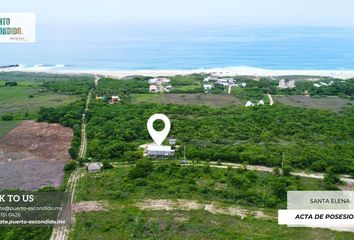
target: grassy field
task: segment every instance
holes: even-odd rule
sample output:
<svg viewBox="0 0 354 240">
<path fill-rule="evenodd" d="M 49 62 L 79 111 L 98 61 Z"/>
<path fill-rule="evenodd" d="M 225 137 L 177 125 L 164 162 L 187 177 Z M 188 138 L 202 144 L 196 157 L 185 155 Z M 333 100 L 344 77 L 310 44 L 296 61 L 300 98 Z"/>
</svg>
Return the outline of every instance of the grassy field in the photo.
<svg viewBox="0 0 354 240">
<path fill-rule="evenodd" d="M 79 213 L 76 218 L 76 223 L 73 232 L 71 232 L 71 239 L 80 240 L 89 239 L 106 240 L 121 239 L 173 239 L 178 240 L 191 239 L 195 240 L 244 239 L 294 240 L 303 239 L 319 239 L 323 240 L 332 239 L 352 239 L 353 234 L 337 232 L 322 229 L 300 228 L 290 228 L 278 225 L 276 221 L 272 220 L 262 220 L 251 218 L 246 218 L 242 219 L 236 216 L 218 215 L 208 213 L 202 210 L 184 211 L 144 211 L 134 208 L 116 208 L 108 211 Z"/>
<path fill-rule="evenodd" d="M 345 107 L 351 107 L 354 103 L 354 101 L 349 99 L 342 98 L 334 96 L 332 97 L 317 97 L 297 96 L 273 96 L 273 98 L 276 103 L 280 103 L 284 105 L 292 106 L 297 107 L 312 108 L 316 109 L 329 110 L 336 112 L 338 112 L 339 111 Z"/>
<path fill-rule="evenodd" d="M 64 105 L 78 100 L 78 97 L 71 95 L 63 95 L 47 92 L 41 92 L 40 88 L 21 85 L 13 87 L 0 87 L 0 115 L 8 113 L 24 114 L 27 113 L 31 114 L 39 110 L 40 107 L 54 107 Z M 33 83 L 36 84 L 36 82 Z"/>
<path fill-rule="evenodd" d="M 128 180 L 129 168 L 124 167 L 106 170 L 99 174 L 86 174 L 79 180 L 76 192 L 76 201 L 103 201 L 108 211 L 88 212 L 82 212 L 76 215 L 76 223 L 71 235 L 71 239 L 117 239 L 117 235 L 121 239 L 352 239 L 353 233 L 336 232 L 322 229 L 300 228 L 290 228 L 278 225 L 276 218 L 278 209 L 257 207 L 243 201 L 249 197 L 256 199 L 255 195 L 245 196 L 251 192 L 260 192 L 265 196 L 271 196 L 267 192 L 276 178 L 278 182 L 282 182 L 283 177 L 276 177 L 270 174 L 242 170 L 197 168 L 185 166 L 179 168 L 172 165 L 155 163 L 155 171 L 146 177 L 133 180 Z M 255 211 L 262 212 L 266 217 L 260 218 L 253 215 L 246 215 L 243 219 L 238 215 L 231 215 L 230 211 L 220 212 L 193 208 L 195 201 L 199 204 L 213 204 L 216 210 L 218 206 L 231 207 L 248 211 Z M 290 177 L 286 180 L 296 185 L 288 186 L 292 189 L 296 188 L 318 190 L 322 189 L 321 180 Z M 147 201 L 160 201 L 167 198 L 167 201 L 180 201 L 177 199 L 187 199 L 187 205 L 179 209 L 172 207 L 167 210 L 165 205 L 149 205 L 145 208 L 139 207 Z M 242 181 L 242 177 L 253 179 L 250 185 Z M 227 176 L 234 176 L 234 180 L 226 180 Z M 241 194 L 238 200 L 236 194 Z"/>
<path fill-rule="evenodd" d="M 0 121 L 0 138 L 6 134 L 8 132 L 17 126 L 21 121 Z"/>
<path fill-rule="evenodd" d="M 200 94 L 131 94 L 131 102 L 135 104 L 146 103 L 170 104 L 194 105 L 204 105 L 212 107 L 240 106 L 243 106 L 242 102 L 237 98 L 233 96 L 229 95 Z"/>
<path fill-rule="evenodd" d="M 174 93 L 203 93 L 203 88 L 202 84 L 203 76 L 194 74 L 193 75 L 181 76 L 177 76 L 171 77 L 171 84 L 173 88 L 172 91 Z"/>
<path fill-rule="evenodd" d="M 288 177 L 274 176 L 273 174 L 250 171 L 221 169 L 204 167 L 180 166 L 177 164 L 168 164 L 160 163 L 155 165 L 154 171 L 146 178 L 130 179 L 128 175 L 128 168 L 118 168 L 105 171 L 98 175 L 94 175 L 86 174 L 80 181 L 77 187 L 76 201 L 104 200 L 118 200 L 124 202 L 137 199 L 152 198 L 150 199 L 163 198 L 173 199 L 184 198 L 198 200 L 202 201 L 206 200 L 260 207 L 269 206 L 275 207 L 276 205 L 286 207 L 285 201 L 286 195 L 282 195 L 287 189 L 298 190 L 325 190 L 321 180 L 293 177 Z"/>
<path fill-rule="evenodd" d="M 65 105 L 78 100 L 80 97 L 76 95 L 68 93 L 63 93 L 61 94 L 51 91 L 51 88 L 45 87 L 44 82 L 51 87 L 54 83 L 54 87 L 60 83 L 63 84 L 70 85 L 71 82 L 67 82 L 73 77 L 65 76 L 35 74 L 31 74 L 11 73 L 0 73 L 0 116 L 10 113 L 16 115 L 16 118 L 21 119 L 31 119 L 35 117 L 35 113 L 42 107 L 55 107 Z M 16 86 L 5 86 L 5 81 L 15 82 L 19 85 Z M 73 84 L 79 81 L 83 82 L 87 77 L 78 77 L 77 81 L 71 80 Z"/>
</svg>

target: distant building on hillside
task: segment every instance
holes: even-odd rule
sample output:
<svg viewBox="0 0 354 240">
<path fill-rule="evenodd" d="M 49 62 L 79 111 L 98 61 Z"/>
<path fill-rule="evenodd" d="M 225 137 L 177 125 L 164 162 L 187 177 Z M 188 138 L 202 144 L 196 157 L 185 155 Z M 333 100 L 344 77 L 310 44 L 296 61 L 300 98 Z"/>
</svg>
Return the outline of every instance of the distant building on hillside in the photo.
<svg viewBox="0 0 354 240">
<path fill-rule="evenodd" d="M 318 85 L 317 83 L 313 84 L 313 85 L 318 88 L 324 86 L 329 86 L 333 84 L 335 82 L 331 81 L 329 83 L 321 82 L 320 81 Z"/>
<path fill-rule="evenodd" d="M 175 151 L 176 150 L 171 149 L 171 146 L 157 145 L 153 145 L 151 144 L 147 146 L 146 153 L 148 157 L 168 157 L 174 155 Z"/>
<path fill-rule="evenodd" d="M 222 78 L 218 80 L 217 83 L 218 84 L 225 86 L 227 86 L 235 84 L 235 80 L 232 78 Z"/>
<path fill-rule="evenodd" d="M 170 85 L 165 86 L 165 84 L 170 83 L 170 79 L 168 78 L 153 78 L 148 81 L 149 85 L 150 84 L 149 88 L 149 92 L 151 93 L 168 92 L 172 89 L 172 86 Z"/>
<path fill-rule="evenodd" d="M 214 81 L 215 82 L 219 80 L 220 79 L 216 76 L 209 76 L 205 78 L 204 77 L 204 82 Z"/>
<path fill-rule="evenodd" d="M 154 93 L 158 92 L 158 88 L 157 85 L 150 85 L 149 88 L 149 92 Z"/>
<path fill-rule="evenodd" d="M 149 84 L 154 84 L 169 83 L 170 81 L 170 79 L 168 78 L 163 78 L 157 77 L 159 78 L 153 78 L 148 80 Z"/>
<path fill-rule="evenodd" d="M 110 104 L 115 104 L 119 102 L 120 100 L 119 96 L 112 96 L 110 100 L 107 102 Z"/>
<path fill-rule="evenodd" d="M 214 86 L 211 84 L 204 84 L 203 87 L 205 92 L 207 92 L 213 88 Z"/>
<path fill-rule="evenodd" d="M 295 88 L 295 80 L 286 81 L 285 79 L 281 79 L 279 82 L 278 88 L 283 89 L 288 89 L 288 88 L 290 89 Z"/>
</svg>

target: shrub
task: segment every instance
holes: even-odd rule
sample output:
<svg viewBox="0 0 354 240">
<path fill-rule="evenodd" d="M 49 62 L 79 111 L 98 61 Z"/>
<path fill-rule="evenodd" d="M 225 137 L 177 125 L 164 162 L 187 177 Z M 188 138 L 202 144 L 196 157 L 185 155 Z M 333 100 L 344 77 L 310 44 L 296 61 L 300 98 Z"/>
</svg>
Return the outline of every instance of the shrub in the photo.
<svg viewBox="0 0 354 240">
<path fill-rule="evenodd" d="M 12 121 L 14 118 L 12 114 L 6 114 L 4 115 L 0 118 L 4 121 Z"/>
<path fill-rule="evenodd" d="M 111 169 L 114 167 L 108 162 L 110 161 L 105 160 L 101 163 L 103 164 L 102 169 Z"/>
<path fill-rule="evenodd" d="M 5 82 L 5 86 L 11 86 L 9 87 L 16 86 L 19 84 L 16 82 Z"/>
<path fill-rule="evenodd" d="M 140 178 L 144 178 L 148 176 L 153 170 L 153 164 L 150 160 L 144 159 L 137 161 L 136 166 L 129 171 L 129 178 L 134 179 Z"/>
<path fill-rule="evenodd" d="M 70 172 L 76 169 L 77 165 L 77 162 L 75 161 L 71 161 L 64 166 L 64 171 L 66 172 Z"/>
</svg>

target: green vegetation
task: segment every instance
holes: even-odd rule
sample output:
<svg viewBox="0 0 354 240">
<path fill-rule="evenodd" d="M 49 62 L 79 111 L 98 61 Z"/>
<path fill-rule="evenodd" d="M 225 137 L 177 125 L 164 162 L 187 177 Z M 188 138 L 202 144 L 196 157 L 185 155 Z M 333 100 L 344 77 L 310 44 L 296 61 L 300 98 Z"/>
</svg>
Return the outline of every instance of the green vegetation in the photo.
<svg viewBox="0 0 354 240">
<path fill-rule="evenodd" d="M 226 95 L 206 94 L 202 93 L 194 94 L 175 94 L 172 93 L 168 94 L 130 94 L 130 102 L 134 104 L 152 103 L 163 104 L 171 104 L 192 105 L 190 106 L 197 105 L 204 105 L 212 107 L 224 107 L 243 106 L 243 103 L 238 98 L 231 95 Z"/>
<path fill-rule="evenodd" d="M 95 239 L 116 240 L 118 235 L 120 239 L 169 239 L 182 240 L 186 239 L 201 240 L 205 240 L 226 239 L 224 240 L 247 239 L 261 240 L 268 239 L 286 240 L 313 239 L 329 240 L 331 239 L 342 240 L 352 239 L 352 233 L 339 232 L 322 229 L 300 228 L 290 228 L 286 226 L 278 225 L 276 221 L 255 219 L 256 218 L 246 218 L 242 220 L 238 217 L 223 215 L 215 215 L 202 210 L 182 211 L 150 211 L 146 210 L 142 211 L 132 207 L 121 208 L 117 207 L 108 211 L 94 212 L 87 212 L 78 214 L 76 218 L 76 223 L 70 239 L 80 240 Z"/>
<path fill-rule="evenodd" d="M 0 137 L 1 137 L 14 128 L 22 121 L 0 121 Z"/>
<path fill-rule="evenodd" d="M 77 215 L 74 230 L 71 234 L 71 239 L 82 239 L 93 238 L 114 239 L 118 236 L 123 239 L 239 239 L 300 239 L 312 239 L 313 235 L 323 239 L 350 239 L 352 233 L 343 233 L 326 230 L 306 228 L 290 228 L 278 225 L 275 217 L 277 210 L 259 207 L 279 208 L 285 208 L 286 190 L 323 190 L 323 183 L 319 180 L 302 178 L 290 176 L 282 176 L 240 169 L 223 169 L 213 168 L 206 165 L 200 167 L 196 166 L 184 166 L 166 161 L 153 164 L 147 160 L 139 161 L 135 167 L 121 167 L 104 171 L 98 175 L 88 174 L 81 178 L 77 187 L 76 201 L 104 201 L 109 204 L 108 211 L 81 213 Z M 213 214 L 204 210 L 189 210 L 185 211 L 174 209 L 168 211 L 140 210 L 135 205 L 141 203 L 147 199 L 182 199 L 195 200 L 199 203 L 217 203 L 221 206 L 261 211 L 271 219 L 259 219 L 248 215 L 242 219 L 238 216 L 231 216 L 227 214 Z"/>
<path fill-rule="evenodd" d="M 45 90 L 52 92 L 62 94 L 82 95 L 86 95 L 89 90 L 93 87 L 94 83 L 89 79 L 84 78 L 84 79 L 78 78 L 80 79 L 72 79 L 68 78 L 70 79 L 58 81 L 58 80 L 47 81 L 41 86 L 47 89 Z"/>
<path fill-rule="evenodd" d="M 220 161 L 255 164 L 270 166 L 280 166 L 282 153 L 284 152 L 286 164 L 299 169 L 310 169 L 324 172 L 327 167 L 332 166 L 338 173 L 353 173 L 354 169 L 353 154 L 354 140 L 353 135 L 354 109 L 350 108 L 339 114 L 318 110 L 279 106 L 262 106 L 250 108 L 211 108 L 204 106 L 164 105 L 152 104 L 119 104 L 113 106 L 98 102 L 91 106 L 91 111 L 88 116 L 88 129 L 87 134 L 89 142 L 88 149 L 89 156 L 98 160 L 129 161 L 131 153 L 139 153 L 138 146 L 151 141 L 145 126 L 147 120 L 153 113 L 160 112 L 168 115 L 172 122 L 171 135 L 176 137 L 179 145 L 186 145 L 186 154 L 188 159 L 212 161 Z M 177 157 L 181 156 L 181 151 L 177 151 Z"/>
<path fill-rule="evenodd" d="M 281 104 L 296 107 L 310 108 L 326 110 L 330 110 L 336 112 L 343 110 L 343 108 L 350 107 L 354 104 L 354 100 L 350 100 L 349 98 L 344 98 L 335 96 L 313 97 L 293 95 L 294 96 L 273 96 L 273 98 L 276 103 L 277 104 Z"/>
<path fill-rule="evenodd" d="M 74 135 L 69 153 L 73 159 L 77 159 L 78 155 L 79 148 L 81 143 L 81 124 L 82 114 L 84 110 L 85 106 L 85 100 L 83 99 L 79 101 L 69 105 L 58 108 L 41 108 L 39 112 L 38 111 L 38 116 L 37 120 L 41 122 L 58 123 L 64 126 L 73 128 Z"/>
<path fill-rule="evenodd" d="M 0 239 L 7 240 L 48 240 L 50 237 L 52 232 L 52 228 L 50 227 L 0 227 Z"/>
<path fill-rule="evenodd" d="M 49 74 L 11 73 L 0 73 L 0 116 L 10 114 L 17 120 L 34 119 L 37 117 L 36 112 L 42 107 L 56 107 L 63 106 L 78 100 L 81 99 L 73 94 L 87 94 L 88 90 L 92 84 L 92 76 L 76 76 Z M 10 82 L 15 82 L 18 84 L 16 85 L 5 84 Z"/>
<path fill-rule="evenodd" d="M 148 93 L 149 91 L 149 86 L 148 81 L 149 77 L 134 77 L 136 78 L 125 80 L 120 80 L 116 79 L 104 78 L 100 79 L 99 85 L 96 90 L 96 94 L 101 96 L 108 95 L 119 95 L 121 99 L 125 99 L 126 98 L 128 94 L 135 93 Z"/>
<path fill-rule="evenodd" d="M 267 78 L 262 78 L 256 81 L 252 79 L 245 77 L 237 77 L 236 80 L 238 82 L 246 82 L 247 86 L 244 88 L 236 87 L 232 88 L 232 93 L 236 96 L 242 99 L 259 99 L 265 94 L 269 93 L 275 95 L 301 95 L 308 94 L 311 96 L 336 96 L 352 98 L 353 100 L 354 90 L 354 79 L 351 79 L 343 81 L 342 80 L 327 78 L 322 78 L 321 80 L 313 81 L 308 81 L 306 77 L 298 79 L 294 77 L 285 77 L 286 80 L 291 79 L 296 79 L 296 87 L 292 89 L 279 89 L 278 86 L 279 78 L 275 80 Z M 319 84 L 321 82 L 328 84 L 333 80 L 333 84 L 328 86 L 315 87 L 314 84 Z"/>
<path fill-rule="evenodd" d="M 202 93 L 204 92 L 203 87 L 201 83 L 203 81 L 204 77 L 203 75 L 195 74 L 191 74 L 193 75 L 181 76 L 177 76 L 171 77 L 171 84 L 173 88 L 174 89 L 170 92 L 173 93 Z"/>
<path fill-rule="evenodd" d="M 292 176 L 282 176 L 259 172 L 240 169 L 222 169 L 211 167 L 207 165 L 201 166 L 196 165 L 192 166 L 182 166 L 174 162 L 158 163 L 154 165 L 148 160 L 139 160 L 135 167 L 127 168 L 120 168 L 107 170 L 96 176 L 88 174 L 81 178 L 76 191 L 77 201 L 106 200 L 126 202 L 137 201 L 144 198 L 151 199 L 190 199 L 202 201 L 214 201 L 233 204 L 239 204 L 249 206 L 273 208 L 286 208 L 286 194 L 288 190 L 325 190 L 324 185 L 321 180 L 301 178 Z"/>
<path fill-rule="evenodd" d="M 278 225 L 275 218 L 277 208 L 286 208 L 286 193 L 290 190 L 337 190 L 340 183 L 339 173 L 354 174 L 354 108 L 350 105 L 335 112 L 278 105 L 268 106 L 242 107 L 244 101 L 265 99 L 265 94 L 300 95 L 306 91 L 312 96 L 336 95 L 348 102 L 353 93 L 353 80 L 344 81 L 322 78 L 316 82 L 335 81 L 332 85 L 314 89 L 313 84 L 299 77 L 295 89 L 281 90 L 277 88 L 278 81 L 266 78 L 255 81 L 248 77 L 236 77 L 237 82 L 247 82 L 247 87 L 232 87 L 232 95 L 225 95 L 226 87 L 216 86 L 209 94 L 204 94 L 202 86 L 204 75 L 195 75 L 171 77 L 172 94 L 149 94 L 148 77 L 133 77 L 121 80 L 105 78 L 101 79 L 97 88 L 87 79 L 92 76 L 50 76 L 29 74 L 27 78 L 20 74 L 0 75 L 0 108 L 18 99 L 33 106 L 29 111 L 11 110 L 1 115 L 0 135 L 15 126 L 17 119 L 33 118 L 51 123 L 59 123 L 74 129 L 74 137 L 70 153 L 73 159 L 77 159 L 81 138 L 81 120 L 85 105 L 84 97 L 90 89 L 94 90 L 93 95 L 105 96 L 118 95 L 122 100 L 119 104 L 110 105 L 103 101 L 91 101 L 87 117 L 88 157 L 103 163 L 103 172 L 96 174 L 86 174 L 78 180 L 74 201 L 105 201 L 109 211 L 78 213 L 71 237 L 75 239 L 134 239 L 324 239 L 351 239 L 353 234 L 306 228 L 290 228 Z M 156 164 L 143 157 L 143 151 L 138 145 L 149 143 L 151 139 L 146 129 L 146 121 L 153 113 L 164 113 L 172 120 L 171 136 L 177 137 L 176 155 L 167 160 L 160 160 Z M 149 199 L 182 199 L 193 200 L 199 203 L 212 203 L 255 211 L 262 211 L 271 218 L 257 218 L 253 216 L 240 217 L 200 210 L 183 211 L 179 210 L 164 211 L 140 210 L 137 204 Z M 273 173 L 256 172 L 245 169 L 219 168 L 208 165 L 209 161 L 264 165 L 276 168 Z M 0 239 L 45 239 L 30 234 L 39 234 L 37 229 L 5 228 L 0 230 Z M 290 174 L 291 169 L 303 169 L 326 173 L 324 180 L 295 177 Z M 68 97 L 66 102 L 45 105 L 42 100 L 37 105 L 32 102 L 45 96 Z M 65 168 L 67 181 L 70 172 L 88 159 L 78 159 L 67 164 Z M 178 164 L 176 159 L 182 159 L 184 146 L 187 159 L 191 161 L 191 165 Z M 42 228 L 43 234 L 47 240 L 51 228 Z M 17 82 L 17 86 L 4 86 L 6 82 Z M 282 175 L 280 168 L 283 162 Z"/>
</svg>

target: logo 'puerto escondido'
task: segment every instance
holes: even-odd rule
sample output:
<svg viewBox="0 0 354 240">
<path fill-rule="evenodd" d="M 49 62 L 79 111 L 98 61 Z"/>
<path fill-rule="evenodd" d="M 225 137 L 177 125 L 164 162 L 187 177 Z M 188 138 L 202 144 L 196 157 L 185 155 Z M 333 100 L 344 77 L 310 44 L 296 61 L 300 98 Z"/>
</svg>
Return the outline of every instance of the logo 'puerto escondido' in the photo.
<svg viewBox="0 0 354 240">
<path fill-rule="evenodd" d="M 11 19 L 9 18 L 0 18 L 0 35 L 20 35 L 22 34 L 22 30 L 21 27 L 9 27 L 11 23 Z"/>
<path fill-rule="evenodd" d="M 0 13 L 0 43 L 15 42 L 35 42 L 35 13 Z"/>
</svg>

